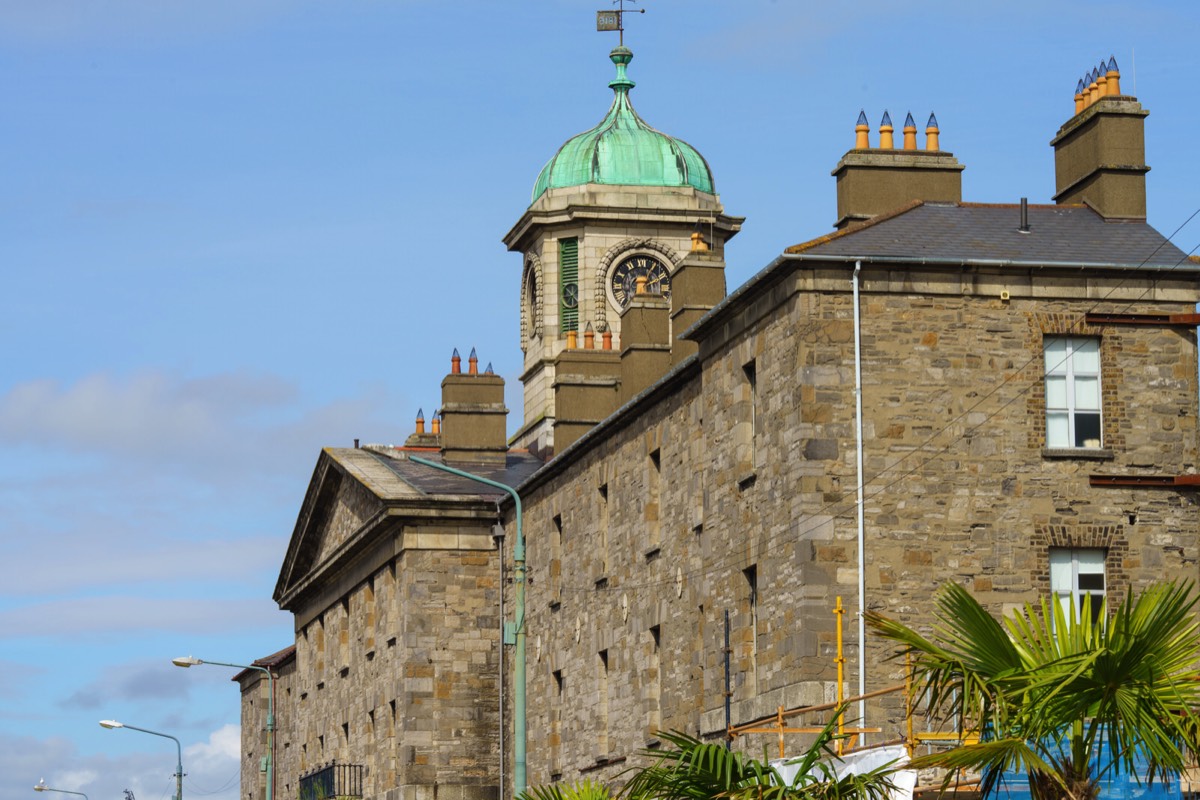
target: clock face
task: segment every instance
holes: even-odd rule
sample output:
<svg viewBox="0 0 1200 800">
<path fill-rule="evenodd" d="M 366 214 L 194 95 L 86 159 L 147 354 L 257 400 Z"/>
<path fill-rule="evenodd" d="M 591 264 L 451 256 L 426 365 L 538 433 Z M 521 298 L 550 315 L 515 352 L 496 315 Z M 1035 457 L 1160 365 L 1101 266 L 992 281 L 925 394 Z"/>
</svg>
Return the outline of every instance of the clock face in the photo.
<svg viewBox="0 0 1200 800">
<path fill-rule="evenodd" d="M 578 287 L 576 283 L 571 282 L 564 285 L 562 289 L 562 299 L 563 305 L 567 308 L 573 308 L 577 307 L 579 294 Z"/>
<path fill-rule="evenodd" d="M 670 299 L 670 282 L 668 270 L 664 264 L 652 256 L 644 255 L 634 255 L 620 261 L 611 273 L 610 284 L 614 299 L 621 308 L 628 306 L 636 292 L 636 278 L 643 276 L 647 277 L 646 292 L 654 294 L 660 294 L 666 298 Z"/>
</svg>

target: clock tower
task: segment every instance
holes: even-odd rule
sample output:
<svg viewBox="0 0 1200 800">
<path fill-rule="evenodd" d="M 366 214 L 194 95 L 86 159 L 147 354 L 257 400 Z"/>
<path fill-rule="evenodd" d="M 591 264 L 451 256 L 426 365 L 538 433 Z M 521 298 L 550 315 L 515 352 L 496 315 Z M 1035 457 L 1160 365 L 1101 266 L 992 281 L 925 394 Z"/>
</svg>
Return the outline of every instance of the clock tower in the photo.
<svg viewBox="0 0 1200 800">
<path fill-rule="evenodd" d="M 744 219 L 725 215 L 707 162 L 692 145 L 650 127 L 635 111 L 629 97 L 634 84 L 625 74 L 633 52 L 621 45 L 609 53 L 617 75 L 608 85 L 614 92 L 611 108 L 598 125 L 566 141 L 541 171 L 535 183 L 530 206 L 503 239 L 509 250 L 523 254 L 520 283 L 520 334 L 523 353 L 524 423 L 512 444 L 543 454 L 554 453 L 556 423 L 569 416 L 578 424 L 599 422 L 594 402 L 589 416 L 579 409 L 563 408 L 565 382 L 596 387 L 611 381 L 613 398 L 622 398 L 620 353 L 639 343 L 622 339 L 622 320 L 641 286 L 646 295 L 659 295 L 670 307 L 668 337 L 671 343 L 696 316 L 719 301 L 724 292 L 724 244 L 738 232 Z M 688 286 L 706 285 L 704 291 L 672 291 L 680 266 L 699 243 L 704 248 L 708 280 L 687 282 Z M 608 356 L 597 354 L 585 381 L 562 374 L 563 351 L 577 349 L 613 350 Z M 712 274 L 719 275 L 719 286 L 714 293 Z M 604 369 L 605 357 L 616 367 Z"/>
</svg>

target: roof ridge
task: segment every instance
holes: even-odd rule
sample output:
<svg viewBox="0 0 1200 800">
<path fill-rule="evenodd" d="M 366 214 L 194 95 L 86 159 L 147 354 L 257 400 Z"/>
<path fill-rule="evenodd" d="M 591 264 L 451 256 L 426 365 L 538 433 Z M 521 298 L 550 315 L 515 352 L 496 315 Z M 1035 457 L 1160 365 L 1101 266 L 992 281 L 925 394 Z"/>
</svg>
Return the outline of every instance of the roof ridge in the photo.
<svg viewBox="0 0 1200 800">
<path fill-rule="evenodd" d="M 844 237 L 872 227 L 881 223 L 902 215 L 926 204 L 924 200 L 916 199 L 890 211 L 873 217 L 861 224 L 839 230 L 793 246 L 787 247 L 783 252 L 789 254 L 796 254 L 812 248 Z"/>
<path fill-rule="evenodd" d="M 1011 209 L 1020 208 L 1020 203 L 997 203 L 975 202 L 957 202 L 956 206 L 967 208 L 984 208 Z M 1026 207 L 1032 209 L 1086 208 L 1085 204 L 1026 203 Z"/>
<path fill-rule="evenodd" d="M 291 644 L 267 656 L 256 659 L 252 662 L 253 666 L 273 666 L 282 661 L 295 654 L 296 648 L 295 644 Z"/>
</svg>

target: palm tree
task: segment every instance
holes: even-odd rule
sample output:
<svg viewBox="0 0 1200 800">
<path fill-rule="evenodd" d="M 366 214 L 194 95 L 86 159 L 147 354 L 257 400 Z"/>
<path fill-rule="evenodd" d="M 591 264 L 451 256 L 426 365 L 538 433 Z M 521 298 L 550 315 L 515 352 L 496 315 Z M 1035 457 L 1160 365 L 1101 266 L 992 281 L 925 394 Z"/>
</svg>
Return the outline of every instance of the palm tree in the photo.
<svg viewBox="0 0 1200 800">
<path fill-rule="evenodd" d="M 626 800 L 886 800 L 893 785 L 889 777 L 895 771 L 891 764 L 857 774 L 838 776 L 833 765 L 837 758 L 830 746 L 839 736 L 835 730 L 838 715 L 846 710 L 844 704 L 800 757 L 795 778 L 789 782 L 771 765 L 726 749 L 723 744 L 704 742 L 680 732 L 660 732 L 656 735 L 668 746 L 643 750 L 640 754 L 651 759 L 650 765 L 628 769 L 630 777 L 622 790 L 615 796 Z M 532 788 L 518 795 L 518 800 L 610 800 L 609 790 L 602 784 L 587 780 L 574 784 L 555 784 Z"/>
<path fill-rule="evenodd" d="M 560 783 L 531 787 L 517 795 L 517 800 L 610 800 L 611 794 L 607 786 L 599 782 L 585 779 L 575 783 L 565 784 Z"/>
<path fill-rule="evenodd" d="M 838 775 L 833 764 L 838 760 L 830 745 L 839 738 L 835 731 L 837 716 L 845 710 L 844 706 L 835 712 L 830 722 L 800 757 L 795 777 L 789 782 L 771 765 L 726 749 L 723 744 L 702 741 L 681 732 L 658 733 L 668 747 L 642 751 L 642 755 L 653 759 L 648 766 L 634 769 L 632 777 L 621 792 L 622 800 L 713 800 L 718 797 L 733 800 L 885 800 L 893 785 L 889 777 L 895 770 L 891 764 L 858 774 Z"/>
<path fill-rule="evenodd" d="M 939 590 L 933 640 L 878 613 L 868 612 L 865 619 L 874 631 L 898 643 L 913 659 L 915 689 L 932 713 L 945 719 L 962 720 L 984 736 L 981 741 L 916 759 L 915 767 L 934 766 L 979 772 L 986 796 L 1004 772 L 1026 772 L 1034 800 L 1092 800 L 1099 793 L 1099 783 L 1117 773 L 1145 768 L 1151 778 L 1178 774 L 1185 766 L 1185 753 L 1195 751 L 1197 725 L 1193 709 L 1200 700 L 1200 649 L 1191 583 L 1157 583 L 1135 596 L 1130 591 L 1112 614 L 1092 614 L 1088 602 L 1068 619 L 1058 601 L 1045 600 L 997 621 L 962 587 L 950 582 Z"/>
</svg>

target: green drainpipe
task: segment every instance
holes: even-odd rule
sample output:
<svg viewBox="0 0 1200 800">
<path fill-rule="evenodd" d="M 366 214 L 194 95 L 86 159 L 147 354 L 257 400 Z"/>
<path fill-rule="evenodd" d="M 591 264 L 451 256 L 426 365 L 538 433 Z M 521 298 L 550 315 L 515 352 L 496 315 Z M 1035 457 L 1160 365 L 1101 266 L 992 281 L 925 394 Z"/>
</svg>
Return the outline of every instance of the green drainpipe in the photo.
<svg viewBox="0 0 1200 800">
<path fill-rule="evenodd" d="M 525 547 L 522 529 L 522 509 L 520 497 L 515 490 L 504 484 L 436 462 L 413 455 L 407 455 L 408 460 L 418 464 L 443 471 L 502 490 L 513 499 L 515 506 L 516 539 L 514 545 L 515 620 L 514 687 L 514 795 L 519 795 L 526 790 L 526 689 L 525 685 L 526 663 L 525 600 Z M 502 752 L 499 758 L 505 758 Z"/>
</svg>

